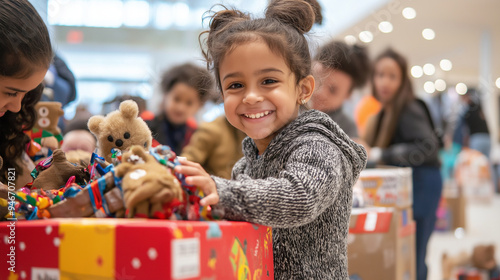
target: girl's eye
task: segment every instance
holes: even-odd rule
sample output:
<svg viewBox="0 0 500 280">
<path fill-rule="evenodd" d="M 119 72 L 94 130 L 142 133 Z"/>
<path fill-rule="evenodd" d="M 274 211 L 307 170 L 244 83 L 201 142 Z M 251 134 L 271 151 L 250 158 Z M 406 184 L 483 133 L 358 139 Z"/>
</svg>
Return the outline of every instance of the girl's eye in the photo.
<svg viewBox="0 0 500 280">
<path fill-rule="evenodd" d="M 228 88 L 229 89 L 235 89 L 242 88 L 243 86 L 242 84 L 238 83 L 232 83 L 234 84 L 230 84 Z"/>
<path fill-rule="evenodd" d="M 18 93 L 19 92 L 16 92 L 12 93 L 5 93 L 10 97 L 16 97 Z"/>
<path fill-rule="evenodd" d="M 263 81 L 263 83 L 264 85 L 276 83 L 277 81 L 273 79 L 267 79 Z"/>
</svg>

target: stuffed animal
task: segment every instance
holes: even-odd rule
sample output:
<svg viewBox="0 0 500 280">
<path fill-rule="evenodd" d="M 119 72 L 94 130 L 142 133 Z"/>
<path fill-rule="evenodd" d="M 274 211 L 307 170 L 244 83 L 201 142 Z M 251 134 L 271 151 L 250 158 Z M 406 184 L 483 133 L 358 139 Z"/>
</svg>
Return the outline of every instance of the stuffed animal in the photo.
<svg viewBox="0 0 500 280">
<path fill-rule="evenodd" d="M 39 102 L 35 105 L 36 119 L 34 127 L 30 130 L 25 132 L 31 139 L 31 141 L 27 148 L 28 155 L 30 156 L 33 161 L 37 161 L 50 155 L 52 151 L 60 147 L 63 138 L 59 127 L 57 126 L 59 118 L 64 114 L 61 103 L 57 102 Z"/>
<path fill-rule="evenodd" d="M 70 177 L 75 176 L 75 181 L 80 184 L 85 184 L 90 178 L 88 173 L 84 167 L 71 163 L 67 160 L 65 154 L 61 150 L 57 149 L 53 152 L 52 158 L 48 158 L 39 164 L 36 169 L 39 173 L 33 182 L 32 187 L 39 189 L 49 190 L 54 189 L 58 189 L 65 185 Z M 46 168 L 40 168 L 40 164 L 51 161 L 50 165 Z"/>
<path fill-rule="evenodd" d="M 157 161 L 153 156 L 149 154 L 140 146 L 132 146 L 129 151 L 123 154 L 122 159 L 122 163 L 116 167 L 115 174 L 119 177 L 123 177 L 122 182 L 122 186 L 125 206 L 128 211 L 128 217 L 147 217 L 164 218 L 168 217 L 170 213 L 165 213 L 164 206 L 175 199 L 181 201 L 183 192 L 178 181 L 168 169 Z"/>
<path fill-rule="evenodd" d="M 453 275 L 453 271 L 457 268 L 464 267 L 470 267 L 472 266 L 479 269 L 490 271 L 496 268 L 497 264 L 494 258 L 495 254 L 495 250 L 494 245 L 479 245 L 474 247 L 472 255 L 466 252 L 462 252 L 457 255 L 453 256 L 449 256 L 445 253 L 442 257 L 442 279 L 451 279 Z"/>
<path fill-rule="evenodd" d="M 43 130 L 52 133 L 53 135 L 57 135 L 61 134 L 61 130 L 58 126 L 58 121 L 61 116 L 64 115 L 64 111 L 62 109 L 62 104 L 59 102 L 38 102 L 35 106 L 35 110 L 37 114 L 37 120 L 34 127 L 39 130 Z"/>
<path fill-rule="evenodd" d="M 103 116 L 95 116 L 90 118 L 88 124 L 89 129 L 96 137 L 98 141 L 99 154 L 104 157 L 107 162 L 112 162 L 112 154 L 111 149 L 115 148 L 124 151 L 133 145 L 140 145 L 146 150 L 150 149 L 152 142 L 152 137 L 150 129 L 144 121 L 138 117 L 139 111 L 138 106 L 134 101 L 128 100 L 121 103 L 118 110 L 110 113 L 105 117 Z"/>
</svg>

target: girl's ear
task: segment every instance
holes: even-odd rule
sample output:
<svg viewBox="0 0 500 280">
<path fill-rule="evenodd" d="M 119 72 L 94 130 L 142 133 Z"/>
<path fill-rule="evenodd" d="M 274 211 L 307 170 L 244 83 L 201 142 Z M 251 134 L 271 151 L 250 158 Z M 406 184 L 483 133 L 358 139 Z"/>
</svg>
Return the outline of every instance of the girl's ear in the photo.
<svg viewBox="0 0 500 280">
<path fill-rule="evenodd" d="M 308 75 L 300 81 L 299 82 L 299 94 L 298 98 L 297 103 L 302 105 L 308 102 L 310 99 L 313 93 L 315 86 L 315 80 L 313 76 L 312 75 Z"/>
</svg>

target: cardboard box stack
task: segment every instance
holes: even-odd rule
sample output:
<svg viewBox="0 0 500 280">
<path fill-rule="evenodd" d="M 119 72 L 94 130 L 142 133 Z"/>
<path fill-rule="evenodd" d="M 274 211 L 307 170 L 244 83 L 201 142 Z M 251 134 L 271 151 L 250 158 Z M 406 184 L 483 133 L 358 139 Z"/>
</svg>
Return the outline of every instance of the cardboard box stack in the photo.
<svg viewBox="0 0 500 280">
<path fill-rule="evenodd" d="M 359 181 L 361 183 L 364 194 L 364 208 L 353 208 L 350 222 L 348 242 L 348 263 L 350 279 L 357 280 L 385 279 L 390 280 L 415 280 L 415 224 L 412 213 L 412 174 L 410 168 L 395 168 L 385 167 L 381 168 L 364 170 L 361 174 Z"/>
</svg>

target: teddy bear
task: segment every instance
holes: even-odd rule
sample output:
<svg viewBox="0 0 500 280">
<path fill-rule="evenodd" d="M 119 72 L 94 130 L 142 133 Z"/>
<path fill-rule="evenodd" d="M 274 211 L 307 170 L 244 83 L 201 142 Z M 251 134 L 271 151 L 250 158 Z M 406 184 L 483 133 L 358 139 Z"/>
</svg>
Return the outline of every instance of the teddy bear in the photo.
<svg viewBox="0 0 500 280">
<path fill-rule="evenodd" d="M 109 113 L 106 117 L 102 116 L 94 116 L 89 119 L 88 123 L 88 127 L 92 134 L 96 136 L 98 143 L 99 154 L 104 157 L 107 162 L 112 162 L 112 149 L 114 148 L 124 151 L 133 145 L 140 145 L 146 150 L 150 149 L 152 142 L 152 137 L 150 129 L 144 121 L 138 116 L 139 110 L 137 103 L 131 100 L 126 100 L 121 103 L 118 110 Z"/>
<path fill-rule="evenodd" d="M 472 254 L 466 252 L 462 252 L 457 255 L 453 256 L 449 256 L 445 253 L 443 254 L 442 259 L 442 279 L 451 279 L 454 269 L 461 267 L 473 267 L 484 270 L 489 271 L 494 270 L 497 265 L 495 259 L 495 249 L 494 245 L 479 245 L 474 247 Z"/>
<path fill-rule="evenodd" d="M 143 217 L 168 218 L 170 213 L 165 213 L 164 208 L 165 205 L 175 200 L 182 201 L 183 193 L 179 182 L 175 176 L 163 165 L 158 162 L 155 157 L 148 153 L 140 146 L 132 146 L 129 151 L 124 153 L 122 157 L 122 163 L 116 167 L 115 172 L 116 176 L 122 177 L 122 187 L 125 207 L 128 211 L 127 217 Z"/>
<path fill-rule="evenodd" d="M 40 136 L 40 143 L 42 147 L 46 147 L 52 150 L 59 148 L 61 140 L 62 140 L 61 131 L 58 125 L 59 118 L 64 114 L 61 102 L 39 102 L 35 105 L 35 109 L 37 117 L 34 127 L 32 131 L 34 133 L 39 132 L 43 133 Z M 43 131 L 44 131 L 49 133 L 53 135 L 45 135 Z"/>
<path fill-rule="evenodd" d="M 35 110 L 37 115 L 37 119 L 34 128 L 47 131 L 53 134 L 53 135 L 57 135 L 61 134 L 61 130 L 58 126 L 58 121 L 61 116 L 65 114 L 62 108 L 62 104 L 59 102 L 38 102 L 35 106 Z"/>
<path fill-rule="evenodd" d="M 75 176 L 75 181 L 80 184 L 85 184 L 90 178 L 88 173 L 83 166 L 71 163 L 67 160 L 65 155 L 63 151 L 57 148 L 52 155 L 52 162 L 48 168 L 44 169 L 37 166 L 38 174 L 33 182 L 32 187 L 39 189 L 49 190 L 54 189 L 58 189 L 65 185 L 70 177 Z M 45 159 L 50 161 L 50 158 Z"/>
</svg>

